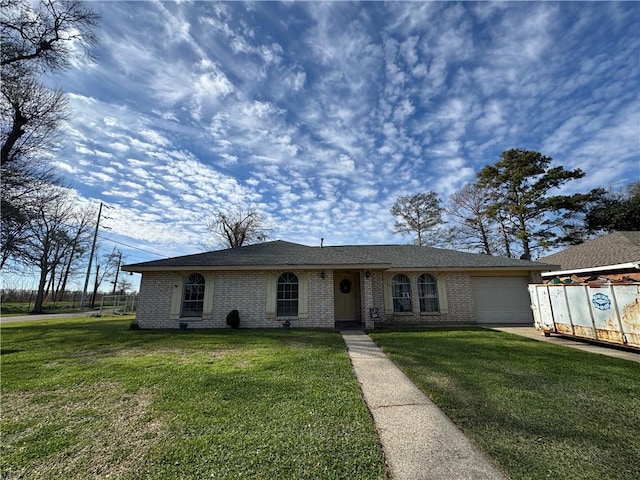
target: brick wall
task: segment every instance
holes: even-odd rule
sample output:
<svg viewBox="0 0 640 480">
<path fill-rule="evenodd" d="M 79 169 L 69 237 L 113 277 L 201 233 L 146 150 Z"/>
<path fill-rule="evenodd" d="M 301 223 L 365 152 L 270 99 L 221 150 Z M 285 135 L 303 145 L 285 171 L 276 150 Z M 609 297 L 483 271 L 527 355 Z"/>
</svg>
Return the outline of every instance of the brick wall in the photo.
<svg viewBox="0 0 640 480">
<path fill-rule="evenodd" d="M 177 328 L 177 322 L 169 320 L 169 316 L 171 305 L 171 301 L 175 282 L 173 276 L 166 273 L 156 272 L 147 272 L 142 275 L 137 308 L 136 319 L 137 323 L 143 328 Z"/>
<path fill-rule="evenodd" d="M 541 284 L 543 283 L 543 279 L 540 271 L 533 271 L 529 273 L 529 280 L 528 278 L 529 283 L 534 284 Z"/>
<path fill-rule="evenodd" d="M 427 272 L 401 272 L 409 277 L 411 282 L 412 312 L 399 314 L 385 314 L 383 308 L 381 308 L 382 319 L 380 323 L 384 325 L 403 324 L 468 324 L 475 323 L 475 310 L 470 277 L 467 272 L 443 272 L 433 275 L 437 277 L 438 283 L 444 282 L 448 307 L 446 312 L 442 311 L 437 313 L 421 313 L 418 294 L 417 280 L 420 275 Z M 384 282 L 389 281 L 394 274 L 376 274 L 374 285 L 374 300 L 384 306 Z"/>
<path fill-rule="evenodd" d="M 239 311 L 241 328 L 248 327 L 276 327 L 275 321 L 267 319 L 266 314 L 267 282 L 267 272 L 216 272 L 214 279 L 213 298 L 213 314 L 210 322 L 205 322 L 204 328 L 228 328 L 226 324 L 226 316 L 234 309 Z"/>
<path fill-rule="evenodd" d="M 439 320 L 446 323 L 461 323 L 466 324 L 475 323 L 475 308 L 470 275 L 466 272 L 449 272 L 441 275 L 444 279 L 446 283 L 448 304 L 448 314 L 442 314 Z"/>
<path fill-rule="evenodd" d="M 172 295 L 181 278 L 192 272 L 147 272 L 142 278 L 136 319 L 142 328 L 177 328 L 181 321 L 189 323 L 189 328 L 227 328 L 226 315 L 235 308 L 240 312 L 241 328 L 281 328 L 282 319 L 268 319 L 266 313 L 268 276 L 283 273 L 279 271 L 249 272 L 216 272 L 213 278 L 213 288 L 208 286 L 205 293 L 212 296 L 213 313 L 207 318 L 170 319 Z M 436 275 L 439 283 L 445 283 L 448 309 L 437 313 L 420 313 L 418 296 L 417 279 L 422 272 L 406 272 L 412 283 L 412 312 L 408 314 L 385 314 L 384 285 L 393 276 L 379 271 L 372 271 L 370 279 L 365 279 L 364 272 L 360 272 L 360 287 L 361 309 L 364 323 L 368 327 L 373 326 L 369 319 L 369 308 L 377 307 L 381 317 L 380 324 L 470 324 L 475 322 L 475 310 L 470 274 L 466 272 L 442 272 Z M 306 274 L 308 283 L 308 318 L 292 319 L 293 328 L 334 328 L 334 309 L 333 272 L 329 270 L 318 270 L 301 272 L 293 271 L 297 274 Z M 531 279 L 537 279 L 540 275 L 534 274 Z"/>
<path fill-rule="evenodd" d="M 332 329 L 335 327 L 334 316 L 334 309 L 333 272 L 329 270 L 323 271 L 325 275 L 324 279 L 321 278 L 321 271 L 311 271 L 308 273 L 309 291 L 309 315 L 308 319 L 299 322 L 299 326 L 318 328 L 328 328 Z"/>
<path fill-rule="evenodd" d="M 226 317 L 234 308 L 240 312 L 240 328 L 281 328 L 283 319 L 268 319 L 266 313 L 267 289 L 267 275 L 277 275 L 283 272 L 216 272 L 213 278 L 213 287 L 206 285 L 205 294 L 213 296 L 213 309 L 210 318 L 191 318 L 171 319 L 170 314 L 173 291 L 179 283 L 175 280 L 193 272 L 145 272 L 142 277 L 136 319 L 141 328 L 178 328 L 180 322 L 188 323 L 188 328 L 229 328 L 226 324 Z M 332 271 L 325 271 L 325 279 L 321 278 L 321 271 L 306 271 L 308 282 L 308 318 L 292 319 L 292 327 L 317 328 L 334 328 L 333 285 Z"/>
</svg>

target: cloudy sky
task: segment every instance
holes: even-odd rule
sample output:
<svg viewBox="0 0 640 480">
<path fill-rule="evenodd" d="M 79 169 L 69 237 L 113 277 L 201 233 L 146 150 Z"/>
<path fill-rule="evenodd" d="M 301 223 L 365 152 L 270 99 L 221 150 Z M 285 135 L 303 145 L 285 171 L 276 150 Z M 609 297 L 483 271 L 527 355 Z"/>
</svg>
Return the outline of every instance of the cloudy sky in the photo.
<svg viewBox="0 0 640 480">
<path fill-rule="evenodd" d="M 393 234 L 393 219 L 388 211 L 398 196 L 433 190 L 445 201 L 485 165 L 495 163 L 502 151 L 516 147 L 540 151 L 568 169 L 581 167 L 587 175 L 569 188 L 580 192 L 600 186 L 617 188 L 640 177 L 640 3 L 582 2 L 463 3 L 237 2 L 90 2 L 101 18 L 95 64 L 81 63 L 53 81 L 69 93 L 74 111 L 57 165 L 83 202 L 111 205 L 100 239 L 100 249 L 123 248 L 129 263 L 160 258 L 203 251 L 210 242 L 205 221 L 214 212 L 238 203 L 263 211 L 273 226 L 272 237 L 311 245 L 324 244 L 405 243 L 410 239 Z"/>
</svg>

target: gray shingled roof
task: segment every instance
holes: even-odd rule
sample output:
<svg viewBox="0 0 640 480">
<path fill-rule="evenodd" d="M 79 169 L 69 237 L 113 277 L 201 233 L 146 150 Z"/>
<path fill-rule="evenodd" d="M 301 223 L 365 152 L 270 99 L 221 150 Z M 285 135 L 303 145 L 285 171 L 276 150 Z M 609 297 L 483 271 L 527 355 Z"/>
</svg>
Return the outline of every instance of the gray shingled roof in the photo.
<svg viewBox="0 0 640 480">
<path fill-rule="evenodd" d="M 291 266 L 302 265 L 308 266 L 313 265 L 321 266 L 326 265 L 360 265 L 381 264 L 382 262 L 325 248 L 306 246 L 279 240 L 246 246 L 236 249 L 227 249 L 191 255 L 175 257 L 160 260 L 128 265 L 127 269 L 135 270 L 135 268 L 178 267 L 259 267 L 287 265 Z"/>
<path fill-rule="evenodd" d="M 559 270 L 563 271 L 640 262 L 640 231 L 622 231 L 606 235 L 540 259 L 540 261 L 557 264 L 561 266 Z"/>
<path fill-rule="evenodd" d="M 500 268 L 530 270 L 550 270 L 552 266 L 537 262 L 461 252 L 450 250 L 410 245 L 381 245 L 318 247 L 313 247 L 282 241 L 273 241 L 244 247 L 237 249 L 228 249 L 134 264 L 122 268 L 127 271 L 140 271 L 203 267 L 262 268 L 284 266 L 304 266 L 358 268 L 467 268 L 471 269 Z"/>
<path fill-rule="evenodd" d="M 446 249 L 413 245 L 364 245 L 358 246 L 325 247 L 347 254 L 364 255 L 370 258 L 374 258 L 385 263 L 391 264 L 392 268 L 505 268 L 538 269 L 549 270 L 552 266 L 536 262 L 510 258 L 462 252 Z"/>
</svg>

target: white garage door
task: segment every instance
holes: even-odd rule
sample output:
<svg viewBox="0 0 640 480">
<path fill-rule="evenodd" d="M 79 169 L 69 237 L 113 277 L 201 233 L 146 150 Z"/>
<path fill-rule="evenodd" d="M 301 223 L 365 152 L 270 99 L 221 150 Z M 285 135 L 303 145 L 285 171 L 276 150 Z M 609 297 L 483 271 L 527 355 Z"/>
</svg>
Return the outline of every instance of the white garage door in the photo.
<svg viewBox="0 0 640 480">
<path fill-rule="evenodd" d="M 502 323 L 507 324 L 533 324 L 533 318 L 530 303 L 527 278 L 523 277 L 471 277 L 473 294 L 476 311 L 476 321 L 480 324 Z"/>
</svg>

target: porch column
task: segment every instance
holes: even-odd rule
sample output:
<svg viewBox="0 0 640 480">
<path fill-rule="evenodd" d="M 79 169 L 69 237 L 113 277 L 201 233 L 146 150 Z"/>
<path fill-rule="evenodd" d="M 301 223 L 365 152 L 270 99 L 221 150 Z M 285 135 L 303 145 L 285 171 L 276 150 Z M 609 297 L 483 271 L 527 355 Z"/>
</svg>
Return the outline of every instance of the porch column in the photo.
<svg viewBox="0 0 640 480">
<path fill-rule="evenodd" d="M 370 310 L 373 306 L 373 291 L 371 274 L 369 270 L 361 271 L 360 279 L 361 277 L 361 317 L 363 320 L 364 327 L 367 329 L 374 329 L 374 324 L 370 316 Z"/>
</svg>

